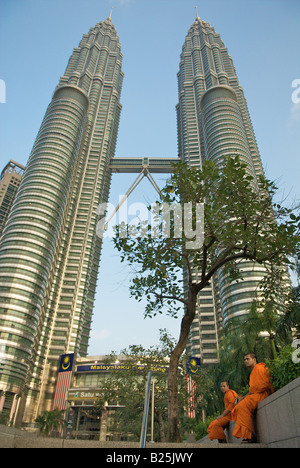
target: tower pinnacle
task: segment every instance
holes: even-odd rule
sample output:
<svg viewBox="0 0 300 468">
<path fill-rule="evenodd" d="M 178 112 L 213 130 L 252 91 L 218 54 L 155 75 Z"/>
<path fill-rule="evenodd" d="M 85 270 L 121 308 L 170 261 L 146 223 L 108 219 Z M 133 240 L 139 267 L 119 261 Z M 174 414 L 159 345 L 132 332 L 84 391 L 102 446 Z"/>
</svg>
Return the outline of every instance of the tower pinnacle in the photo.
<svg viewBox="0 0 300 468">
<path fill-rule="evenodd" d="M 109 16 L 109 17 L 106 19 L 111 20 L 112 12 L 114 7 L 112 6 Z"/>
</svg>

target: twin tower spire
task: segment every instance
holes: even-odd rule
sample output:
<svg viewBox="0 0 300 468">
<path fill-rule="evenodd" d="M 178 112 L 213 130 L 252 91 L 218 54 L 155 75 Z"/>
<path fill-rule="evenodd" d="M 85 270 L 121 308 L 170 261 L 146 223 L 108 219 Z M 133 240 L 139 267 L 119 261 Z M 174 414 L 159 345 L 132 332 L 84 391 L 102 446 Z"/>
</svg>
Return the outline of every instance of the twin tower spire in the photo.
<svg viewBox="0 0 300 468">
<path fill-rule="evenodd" d="M 109 15 L 110 16 L 106 19 L 111 20 L 112 16 L 113 8 L 114 8 L 112 5 L 111 10 Z"/>
<path fill-rule="evenodd" d="M 198 14 L 198 10 L 197 6 L 195 6 L 196 14 L 196 19 L 200 20 L 200 18 Z M 111 20 L 112 16 L 113 8 L 114 8 L 112 5 L 111 10 L 109 15 L 110 16 L 106 19 Z"/>
</svg>

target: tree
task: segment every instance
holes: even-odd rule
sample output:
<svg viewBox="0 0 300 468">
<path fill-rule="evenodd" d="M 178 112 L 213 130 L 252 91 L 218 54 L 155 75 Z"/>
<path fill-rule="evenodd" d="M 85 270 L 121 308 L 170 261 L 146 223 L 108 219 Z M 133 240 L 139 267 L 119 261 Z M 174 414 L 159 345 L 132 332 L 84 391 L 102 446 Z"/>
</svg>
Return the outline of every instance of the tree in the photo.
<svg viewBox="0 0 300 468">
<path fill-rule="evenodd" d="M 281 340 L 286 344 L 290 344 L 293 339 L 300 339 L 300 263 L 296 258 L 295 263 L 296 280 L 297 284 L 293 287 L 288 298 L 284 311 L 284 314 L 279 317 L 277 327 L 277 334 L 280 340 Z"/>
<path fill-rule="evenodd" d="M 121 260 L 126 261 L 136 270 L 130 289 L 131 295 L 140 302 L 144 296 L 147 300 L 145 316 L 153 317 L 165 308 L 166 313 L 174 317 L 183 309 L 179 339 L 170 356 L 168 383 L 168 441 L 180 441 L 179 413 L 177 376 L 179 360 L 186 346 L 191 326 L 195 316 L 198 293 L 209 284 L 214 274 L 221 268 L 231 281 L 242 279 L 237 262 L 247 260 L 264 265 L 266 269 L 264 289 L 268 292 L 268 284 L 275 284 L 274 278 L 278 270 L 292 263 L 291 256 L 299 252 L 299 225 L 300 217 L 295 215 L 292 210 L 273 202 L 272 198 L 277 190 L 274 184 L 262 177 L 256 181 L 249 172 L 246 164 L 240 161 L 239 157 L 228 157 L 221 168 L 211 161 L 206 161 L 201 170 L 179 163 L 174 166 L 174 172 L 162 193 L 162 200 L 156 206 L 155 213 L 152 217 L 156 225 L 146 225 L 142 222 L 135 226 L 116 226 L 115 246 L 121 253 Z M 173 215 L 164 216 L 165 207 L 176 207 Z M 189 229 L 179 229 L 181 219 L 193 227 Z M 203 241 L 199 244 L 201 220 L 203 229 Z M 203 220 L 200 219 L 201 206 L 204 206 Z M 191 231 L 195 237 L 191 239 Z M 181 277 L 185 271 L 185 279 Z"/>
<path fill-rule="evenodd" d="M 56 408 L 51 411 L 45 411 L 34 421 L 39 425 L 41 433 L 43 433 L 48 436 L 50 435 L 52 431 L 58 432 L 60 430 L 67 424 L 64 418 L 65 414 L 65 410 L 60 410 Z"/>
<path fill-rule="evenodd" d="M 165 441 L 165 433 L 167 417 L 167 370 L 170 353 L 175 344 L 175 341 L 164 328 L 160 332 L 159 345 L 146 349 L 141 345 L 130 345 L 127 349 L 121 350 L 122 360 L 120 363 L 125 370 L 111 370 L 110 375 L 101 385 L 99 397 L 97 401 L 96 405 L 102 412 L 107 403 L 118 403 L 119 407 L 111 420 L 111 430 L 116 433 L 122 434 L 126 434 L 130 433 L 137 440 L 139 440 L 144 409 L 145 384 L 147 379 L 148 373 L 151 369 L 154 381 L 155 389 L 155 426 L 156 430 L 155 439 L 162 442 Z M 182 379 L 180 386 L 182 390 L 180 398 L 182 409 L 186 400 L 185 385 L 185 379 Z M 107 357 L 107 364 L 115 361 L 116 357 L 115 352 Z"/>
</svg>

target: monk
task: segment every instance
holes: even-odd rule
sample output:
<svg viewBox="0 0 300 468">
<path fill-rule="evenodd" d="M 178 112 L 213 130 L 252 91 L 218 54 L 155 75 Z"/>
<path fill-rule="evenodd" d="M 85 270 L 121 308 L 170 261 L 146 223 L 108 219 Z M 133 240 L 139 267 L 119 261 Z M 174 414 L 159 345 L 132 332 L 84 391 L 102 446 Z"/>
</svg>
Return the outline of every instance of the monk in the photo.
<svg viewBox="0 0 300 468">
<path fill-rule="evenodd" d="M 228 424 L 231 420 L 231 412 L 236 405 L 236 401 L 238 397 L 237 393 L 229 388 L 229 385 L 227 381 L 222 381 L 220 387 L 223 394 L 224 392 L 224 403 L 225 409 L 223 413 L 211 422 L 209 426 L 207 431 L 209 434 L 208 439 L 213 440 L 218 439 L 219 443 L 226 443 L 226 436 L 224 432 L 224 429 Z"/>
<path fill-rule="evenodd" d="M 235 422 L 235 427 L 232 435 L 237 438 L 243 438 L 243 443 L 248 443 L 255 442 L 252 432 L 252 416 L 259 403 L 269 396 L 274 391 L 270 381 L 268 369 L 266 368 L 264 363 L 257 363 L 257 359 L 255 353 L 249 353 L 244 356 L 244 361 L 247 368 L 251 370 L 249 385 L 249 393 L 244 397 L 239 399 L 239 403 L 235 407 L 232 412 L 232 418 Z"/>
</svg>

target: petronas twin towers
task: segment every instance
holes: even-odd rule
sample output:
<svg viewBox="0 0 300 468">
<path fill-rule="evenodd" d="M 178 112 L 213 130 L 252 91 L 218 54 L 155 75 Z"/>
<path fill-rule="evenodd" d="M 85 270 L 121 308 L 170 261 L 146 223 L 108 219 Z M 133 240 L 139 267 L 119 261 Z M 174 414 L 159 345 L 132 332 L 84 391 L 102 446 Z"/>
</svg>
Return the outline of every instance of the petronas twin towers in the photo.
<svg viewBox="0 0 300 468">
<path fill-rule="evenodd" d="M 31 153 L 22 182 L 1 239 L 0 249 L 0 411 L 7 407 L 11 417 L 31 422 L 45 409 L 51 409 L 59 356 L 65 353 L 87 354 L 101 250 L 101 240 L 96 236 L 97 208 L 99 204 L 108 201 L 121 108 L 120 99 L 123 77 L 121 47 L 115 27 L 109 18 L 91 29 L 82 39 L 78 47 L 74 49 L 64 74 L 61 78 L 46 112 Z M 239 154 L 255 177 L 262 173 L 262 166 L 243 91 L 239 83 L 231 58 L 220 37 L 210 25 L 197 17 L 188 32 L 182 51 L 178 76 L 179 100 L 177 107 L 179 157 L 193 166 L 200 167 L 203 159 L 211 159 L 219 163 L 226 154 Z M 231 285 L 219 272 L 210 286 L 200 293 L 198 311 L 191 333 L 189 347 L 192 355 L 201 357 L 205 364 L 217 362 L 218 332 L 229 317 L 245 314 L 256 295 L 257 285 L 263 274 L 261 268 L 248 262 L 241 266 L 245 281 Z"/>
</svg>

